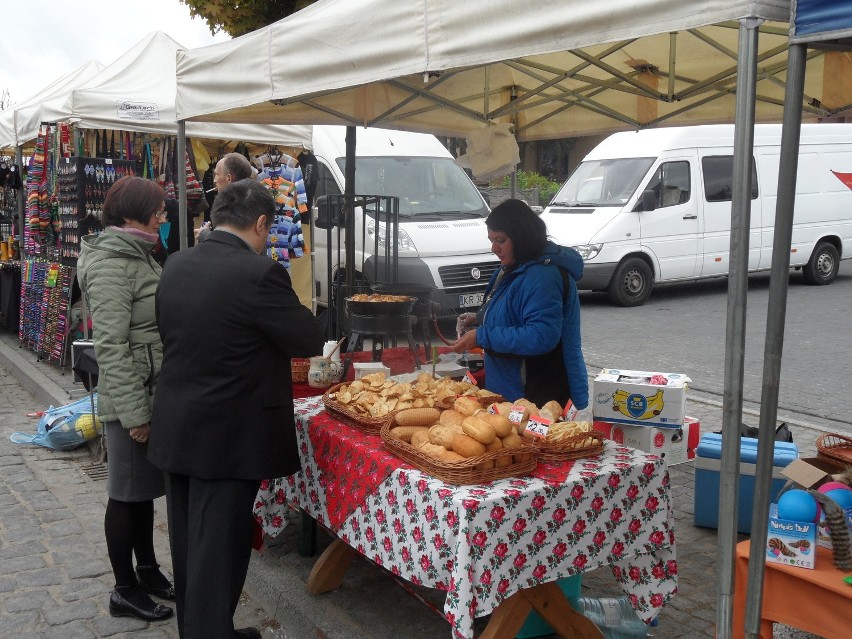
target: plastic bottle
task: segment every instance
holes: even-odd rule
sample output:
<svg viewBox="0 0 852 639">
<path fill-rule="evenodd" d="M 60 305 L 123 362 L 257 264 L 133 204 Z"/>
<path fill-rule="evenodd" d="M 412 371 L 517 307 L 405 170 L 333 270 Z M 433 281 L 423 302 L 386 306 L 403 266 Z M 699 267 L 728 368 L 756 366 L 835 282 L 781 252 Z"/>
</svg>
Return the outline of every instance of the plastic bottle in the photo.
<svg viewBox="0 0 852 639">
<path fill-rule="evenodd" d="M 637 615 L 626 595 L 618 598 L 603 598 L 581 597 L 571 602 L 574 608 L 585 616 L 595 624 L 601 632 L 605 639 L 631 639 L 647 637 L 649 628 Z"/>
</svg>

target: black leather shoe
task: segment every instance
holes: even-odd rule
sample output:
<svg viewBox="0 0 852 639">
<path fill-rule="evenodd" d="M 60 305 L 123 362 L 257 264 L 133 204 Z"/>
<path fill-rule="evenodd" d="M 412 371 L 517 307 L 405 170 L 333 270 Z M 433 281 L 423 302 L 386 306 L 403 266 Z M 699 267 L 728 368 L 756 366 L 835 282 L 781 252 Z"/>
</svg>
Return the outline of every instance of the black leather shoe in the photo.
<svg viewBox="0 0 852 639">
<path fill-rule="evenodd" d="M 162 599 L 173 601 L 175 600 L 175 592 L 173 584 L 165 577 L 159 569 L 157 564 L 152 566 L 136 566 L 136 573 L 140 586 L 144 592 Z"/>
<path fill-rule="evenodd" d="M 113 590 L 110 596 L 109 609 L 110 614 L 115 617 L 126 616 L 134 617 L 147 622 L 158 621 L 170 618 L 173 614 L 173 609 L 162 604 L 151 602 L 153 607 L 138 605 L 128 600 L 115 590 Z"/>
<path fill-rule="evenodd" d="M 262 637 L 259 629 L 255 627 L 246 627 L 248 628 L 235 629 L 237 639 L 261 639 Z"/>
</svg>

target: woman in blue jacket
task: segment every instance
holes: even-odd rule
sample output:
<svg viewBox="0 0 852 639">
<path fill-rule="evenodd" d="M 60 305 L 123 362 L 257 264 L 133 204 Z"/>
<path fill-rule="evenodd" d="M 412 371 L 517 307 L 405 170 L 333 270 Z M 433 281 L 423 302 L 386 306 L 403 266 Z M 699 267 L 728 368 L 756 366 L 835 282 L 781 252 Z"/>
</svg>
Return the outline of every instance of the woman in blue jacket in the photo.
<svg viewBox="0 0 852 639">
<path fill-rule="evenodd" d="M 570 398 L 579 410 L 589 405 L 587 372 L 581 348 L 580 309 L 576 283 L 582 275 L 584 261 L 575 250 L 548 241 L 545 223 L 523 201 L 510 199 L 495 207 L 486 221 L 493 252 L 500 260 L 501 266 L 492 277 L 486 290 L 484 304 L 477 313 L 464 314 L 460 319 L 462 329 L 469 329 L 453 344 L 453 351 L 462 352 L 480 345 L 485 351 L 486 388 L 513 401 L 524 397 L 540 406 L 553 399 L 564 406 Z"/>
</svg>

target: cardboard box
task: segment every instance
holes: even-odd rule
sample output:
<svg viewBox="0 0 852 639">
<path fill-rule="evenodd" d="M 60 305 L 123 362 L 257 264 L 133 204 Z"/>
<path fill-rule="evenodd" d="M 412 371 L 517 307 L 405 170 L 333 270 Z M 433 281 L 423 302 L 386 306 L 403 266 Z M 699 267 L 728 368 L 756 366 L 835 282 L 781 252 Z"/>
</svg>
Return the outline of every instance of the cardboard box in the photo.
<svg viewBox="0 0 852 639">
<path fill-rule="evenodd" d="M 694 514 L 694 524 L 701 527 L 718 528 L 721 457 L 721 434 L 707 433 L 701 437 L 695 459 Z M 758 439 L 742 437 L 740 441 L 740 456 L 737 525 L 738 533 L 751 534 L 753 502 Z M 799 457 L 796 443 L 774 442 L 773 469 L 769 495 L 769 501 L 775 501 L 786 480 L 782 474 L 784 468 Z"/>
<path fill-rule="evenodd" d="M 365 375 L 380 372 L 384 372 L 386 377 L 390 377 L 390 369 L 380 362 L 368 362 L 364 363 L 352 363 L 355 371 L 355 379 L 359 379 Z"/>
<path fill-rule="evenodd" d="M 593 415 L 596 420 L 607 422 L 653 426 L 667 428 L 678 428 L 683 425 L 686 414 L 686 392 L 690 378 L 682 374 L 624 370 L 607 368 L 602 370 L 593 381 Z M 665 381 L 665 384 L 651 384 L 652 381 Z"/>
<path fill-rule="evenodd" d="M 780 519 L 777 515 L 777 503 L 770 504 L 766 553 L 766 562 L 777 563 L 809 569 L 813 569 L 815 564 L 816 548 L 816 524 Z"/>
<path fill-rule="evenodd" d="M 803 488 L 816 490 L 824 483 L 831 480 L 832 475 L 842 472 L 843 468 L 840 464 L 825 458 L 815 457 L 811 458 L 802 458 L 795 460 L 783 471 L 783 475 Z M 825 520 L 824 511 L 816 528 L 817 545 L 832 549 L 831 537 Z M 845 513 L 848 533 L 852 536 L 852 508 L 846 508 Z"/>
<path fill-rule="evenodd" d="M 621 424 L 615 424 L 599 421 L 594 421 L 594 428 L 608 438 L 618 443 L 627 445 L 640 450 L 658 455 L 665 459 L 668 465 L 680 464 L 694 459 L 700 436 L 700 423 L 697 419 L 686 416 L 683 428 L 661 428 Z"/>
</svg>

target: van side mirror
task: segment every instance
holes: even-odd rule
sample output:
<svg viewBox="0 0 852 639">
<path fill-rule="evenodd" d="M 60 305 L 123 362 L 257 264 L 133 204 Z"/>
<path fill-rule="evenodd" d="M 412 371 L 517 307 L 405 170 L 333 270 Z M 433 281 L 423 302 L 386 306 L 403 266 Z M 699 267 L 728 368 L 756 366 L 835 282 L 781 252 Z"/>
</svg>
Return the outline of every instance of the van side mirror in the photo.
<svg viewBox="0 0 852 639">
<path fill-rule="evenodd" d="M 640 210 L 645 211 L 651 211 L 655 210 L 656 206 L 656 194 L 652 189 L 648 189 L 643 191 L 640 199 L 641 206 Z"/>
<path fill-rule="evenodd" d="M 333 216 L 327 196 L 320 196 L 314 203 L 317 210 L 317 215 L 314 223 L 316 227 L 325 229 L 337 226 L 340 222 L 340 220 Z"/>
</svg>

